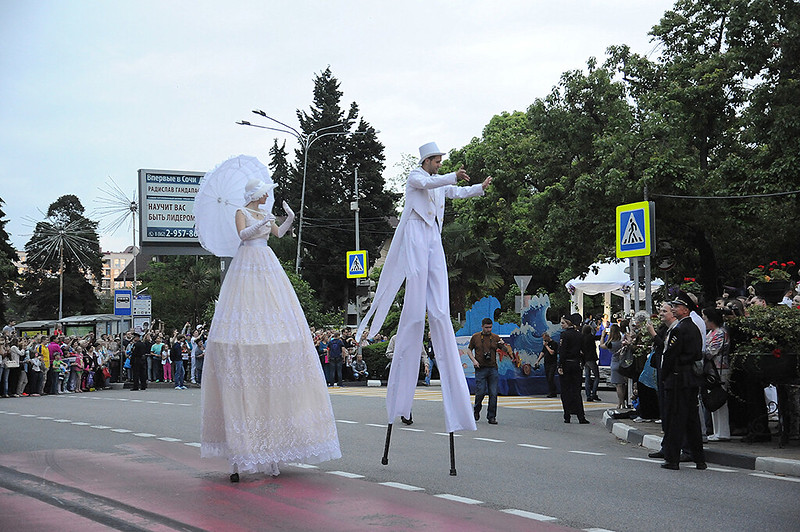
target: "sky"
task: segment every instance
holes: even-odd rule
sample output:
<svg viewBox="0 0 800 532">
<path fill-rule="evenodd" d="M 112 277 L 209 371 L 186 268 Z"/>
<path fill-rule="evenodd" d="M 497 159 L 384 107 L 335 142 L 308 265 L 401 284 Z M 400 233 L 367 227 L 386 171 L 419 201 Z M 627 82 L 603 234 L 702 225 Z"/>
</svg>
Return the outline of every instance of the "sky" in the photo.
<svg viewBox="0 0 800 532">
<path fill-rule="evenodd" d="M 340 83 L 343 109 L 356 102 L 363 118 L 376 129 L 385 148 L 387 179 L 397 175 L 402 154 L 418 154 L 418 147 L 433 140 L 445 151 L 462 147 L 479 135 L 492 116 L 504 112 L 523 111 L 538 98 L 545 98 L 565 71 L 584 69 L 590 56 L 602 61 L 608 46 L 627 43 L 635 52 L 651 56 L 659 52 L 648 33 L 674 2 L 661 0 L 404 0 L 296 0 L 156 1 L 0 0 L 0 192 L 12 245 L 21 250 L 51 203 L 66 193 L 79 196 L 90 218 L 100 221 L 101 249 L 120 252 L 133 241 L 127 224 L 109 234 L 110 217 L 100 217 L 99 208 L 113 182 L 130 197 L 136 192 L 138 169 L 180 170 L 206 172 L 233 155 L 248 154 L 267 162 L 273 138 L 285 139 L 290 150 L 295 146 L 294 138 L 235 124 L 242 119 L 255 122 L 254 108 L 297 128 L 296 111 L 310 109 L 314 77 L 329 66 Z"/>
</svg>

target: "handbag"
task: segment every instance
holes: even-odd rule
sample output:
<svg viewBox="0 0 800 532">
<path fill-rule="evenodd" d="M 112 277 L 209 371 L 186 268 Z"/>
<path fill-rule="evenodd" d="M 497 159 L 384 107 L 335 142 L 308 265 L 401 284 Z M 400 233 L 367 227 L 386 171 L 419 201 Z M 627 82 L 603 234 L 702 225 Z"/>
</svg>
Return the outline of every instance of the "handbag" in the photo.
<svg viewBox="0 0 800 532">
<path fill-rule="evenodd" d="M 644 367 L 640 375 L 639 374 L 638 382 L 652 389 L 657 390 L 658 388 L 656 379 L 655 368 L 649 364 L 654 353 L 654 350 L 651 350 Z"/>
<path fill-rule="evenodd" d="M 636 377 L 635 370 L 633 349 L 629 346 L 621 347 L 622 351 L 618 371 L 623 377 L 632 379 Z"/>
<path fill-rule="evenodd" d="M 714 412 L 723 406 L 727 401 L 728 397 L 728 393 L 722 385 L 721 378 L 713 360 L 707 359 L 703 365 L 703 384 L 701 388 L 701 399 L 704 405 L 710 412 Z"/>
</svg>

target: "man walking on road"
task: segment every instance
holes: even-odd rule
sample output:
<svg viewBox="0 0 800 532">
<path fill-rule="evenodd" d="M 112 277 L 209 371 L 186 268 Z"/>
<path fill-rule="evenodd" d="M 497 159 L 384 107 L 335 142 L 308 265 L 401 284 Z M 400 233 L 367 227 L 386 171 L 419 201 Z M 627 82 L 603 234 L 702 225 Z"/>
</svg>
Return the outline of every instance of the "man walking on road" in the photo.
<svg viewBox="0 0 800 532">
<path fill-rule="evenodd" d="M 475 368 L 475 382 L 476 388 L 474 410 L 475 421 L 479 420 L 483 399 L 488 391 L 489 398 L 487 412 L 488 424 L 497 424 L 496 418 L 497 408 L 497 387 L 499 378 L 497 360 L 497 348 L 504 345 L 503 340 L 497 335 L 492 333 L 493 323 L 490 318 L 483 318 L 482 323 L 482 331 L 472 335 L 468 348 L 471 360 Z"/>
</svg>

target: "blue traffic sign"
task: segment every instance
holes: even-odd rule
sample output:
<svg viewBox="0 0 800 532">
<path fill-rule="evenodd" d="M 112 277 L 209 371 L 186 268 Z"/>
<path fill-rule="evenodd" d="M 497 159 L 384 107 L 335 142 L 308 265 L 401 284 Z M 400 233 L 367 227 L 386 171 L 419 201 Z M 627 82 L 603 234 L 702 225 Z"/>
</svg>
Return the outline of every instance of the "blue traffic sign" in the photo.
<svg viewBox="0 0 800 532">
<path fill-rule="evenodd" d="M 363 278 L 367 277 L 367 250 L 360 250 L 358 251 L 348 251 L 346 259 L 347 278 Z"/>
<path fill-rule="evenodd" d="M 637 257 L 650 255 L 652 250 L 651 203 L 647 201 L 617 206 L 616 211 L 616 252 L 617 258 Z"/>
</svg>

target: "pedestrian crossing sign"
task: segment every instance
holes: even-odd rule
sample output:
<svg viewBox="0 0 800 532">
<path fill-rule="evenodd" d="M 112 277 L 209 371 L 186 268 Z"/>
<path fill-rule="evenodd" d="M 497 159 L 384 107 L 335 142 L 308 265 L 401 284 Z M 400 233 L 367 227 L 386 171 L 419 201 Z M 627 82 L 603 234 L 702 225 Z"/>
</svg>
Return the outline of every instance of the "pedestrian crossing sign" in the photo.
<svg viewBox="0 0 800 532">
<path fill-rule="evenodd" d="M 652 222 L 653 207 L 651 202 L 644 201 L 630 204 L 616 206 L 616 254 L 617 258 L 646 256 L 651 254 L 652 228 Z"/>
<path fill-rule="evenodd" d="M 360 250 L 358 251 L 348 251 L 346 254 L 346 258 L 347 278 L 363 278 L 367 277 L 367 250 Z"/>
</svg>

